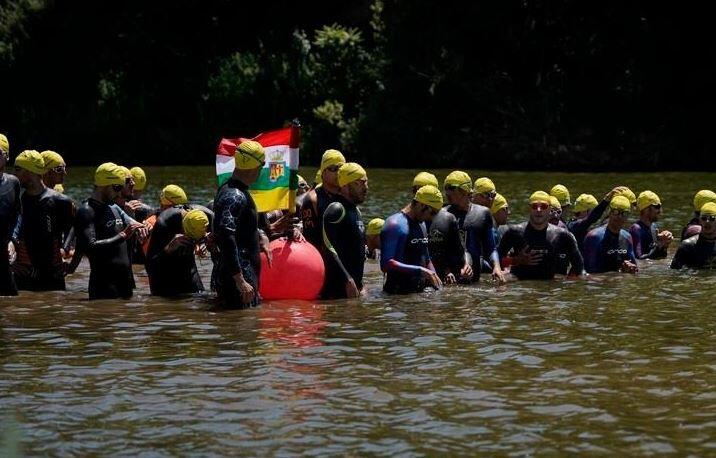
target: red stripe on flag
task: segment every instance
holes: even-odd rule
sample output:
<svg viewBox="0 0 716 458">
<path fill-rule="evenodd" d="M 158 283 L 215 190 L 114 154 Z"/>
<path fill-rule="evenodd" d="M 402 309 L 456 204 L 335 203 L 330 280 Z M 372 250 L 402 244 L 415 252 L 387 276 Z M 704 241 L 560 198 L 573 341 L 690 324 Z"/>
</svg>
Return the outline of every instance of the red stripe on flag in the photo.
<svg viewBox="0 0 716 458">
<path fill-rule="evenodd" d="M 292 126 L 290 127 L 262 133 L 251 139 L 259 142 L 262 146 L 267 147 L 279 145 L 289 145 L 290 148 L 298 148 L 300 141 L 300 128 Z M 240 137 L 232 139 L 222 138 L 217 149 L 217 154 L 225 156 L 233 156 L 235 152 L 237 145 L 244 141 L 250 140 L 246 138 Z"/>
</svg>

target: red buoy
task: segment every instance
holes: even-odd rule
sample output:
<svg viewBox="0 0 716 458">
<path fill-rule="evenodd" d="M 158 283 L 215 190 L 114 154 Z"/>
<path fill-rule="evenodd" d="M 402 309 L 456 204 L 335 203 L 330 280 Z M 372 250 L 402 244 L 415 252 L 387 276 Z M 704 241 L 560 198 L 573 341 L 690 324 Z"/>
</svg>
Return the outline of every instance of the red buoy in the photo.
<svg viewBox="0 0 716 458">
<path fill-rule="evenodd" d="M 262 253 L 261 258 L 262 263 L 259 288 L 263 300 L 297 299 L 304 300 L 314 300 L 318 298 L 324 279 L 325 269 L 321 255 L 312 244 L 306 241 L 299 242 L 280 238 L 269 243 L 272 254 L 272 267 L 268 266 L 266 255 Z"/>
</svg>

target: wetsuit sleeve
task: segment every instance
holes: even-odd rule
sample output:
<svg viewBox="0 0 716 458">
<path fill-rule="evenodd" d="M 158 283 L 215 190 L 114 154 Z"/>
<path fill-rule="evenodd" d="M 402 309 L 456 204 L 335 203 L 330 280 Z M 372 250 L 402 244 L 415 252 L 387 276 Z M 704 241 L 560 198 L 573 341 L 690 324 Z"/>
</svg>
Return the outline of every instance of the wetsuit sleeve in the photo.
<svg viewBox="0 0 716 458">
<path fill-rule="evenodd" d="M 105 246 L 110 246 L 118 244 L 124 241 L 126 239 L 119 233 L 112 237 L 105 239 L 97 240 L 94 222 L 94 211 L 86 206 L 78 210 L 75 220 L 75 231 L 78 235 L 78 238 L 83 248 L 90 250 Z"/>
<path fill-rule="evenodd" d="M 636 223 L 630 226 L 629 233 L 632 238 L 634 255 L 639 258 L 642 259 L 643 252 L 642 247 L 641 233 L 641 227 Z"/>
<path fill-rule="evenodd" d="M 681 269 L 685 264 L 685 247 L 683 243 L 677 250 L 671 262 L 670 267 L 672 269 Z"/>
<path fill-rule="evenodd" d="M 600 238 L 598 234 L 592 231 L 585 238 L 583 246 L 584 250 L 584 267 L 587 272 L 592 273 L 601 271 L 599 259 L 599 250 Z"/>
<path fill-rule="evenodd" d="M 331 255 L 343 274 L 346 282 L 353 279 L 345 267 L 333 245 L 333 241 L 337 240 L 339 234 L 343 229 L 341 223 L 345 220 L 346 216 L 345 207 L 339 202 L 332 202 L 326 209 L 324 213 L 323 220 L 322 237 L 324 245 Z"/>
<path fill-rule="evenodd" d="M 595 208 L 590 211 L 587 217 L 582 220 L 586 225 L 588 227 L 596 223 L 600 219 L 604 212 L 607 208 L 609 204 L 609 200 L 603 199 Z"/>
<path fill-rule="evenodd" d="M 422 271 L 422 267 L 403 263 L 397 260 L 402 257 L 405 246 L 408 236 L 408 225 L 389 220 L 386 224 L 381 233 L 381 258 L 380 263 L 382 272 L 394 271 L 404 273 L 418 273 Z"/>
<path fill-rule="evenodd" d="M 498 255 L 500 259 L 505 258 L 509 252 L 514 246 L 514 241 L 513 232 L 509 227 L 502 237 L 499 244 L 497 248 Z"/>
<path fill-rule="evenodd" d="M 121 207 L 117 205 L 113 206 L 118 212 L 125 226 L 128 226 L 132 224 L 138 224 L 138 222 L 128 214 Z"/>
<path fill-rule="evenodd" d="M 585 270 L 584 261 L 581 253 L 580 253 L 576 239 L 573 234 L 566 232 L 564 236 L 566 247 L 566 251 L 569 256 L 571 266 L 570 270 L 569 275 L 583 275 Z"/>
<path fill-rule="evenodd" d="M 627 248 L 627 256 L 629 260 L 635 264 L 637 263 L 637 260 L 634 251 L 634 247 L 631 235 L 630 234 L 627 238 L 628 243 Z"/>
<path fill-rule="evenodd" d="M 147 256 L 147 261 L 155 261 L 164 257 L 170 257 L 176 255 L 167 253 L 164 249 L 174 238 L 174 234 L 178 234 L 182 232 L 182 212 L 169 209 L 169 213 L 163 213 L 156 221 L 153 227 L 148 249 Z"/>
<path fill-rule="evenodd" d="M 216 218 L 216 228 L 215 235 L 217 246 L 222 254 L 222 260 L 225 265 L 228 272 L 233 276 L 240 272 L 241 259 L 235 237 L 237 229 L 236 224 L 236 218 L 241 214 L 247 203 L 241 194 L 237 192 L 229 195 L 225 195 L 215 207 L 217 211 Z"/>
<path fill-rule="evenodd" d="M 15 200 L 13 203 L 13 207 L 10 213 L 9 218 L 7 230 L 9 230 L 7 234 L 8 238 L 14 240 L 18 240 L 14 231 L 19 231 L 19 229 L 21 214 L 21 189 L 19 183 L 16 180 L 14 186 L 15 188 L 14 192 Z M 0 178 L 2 174 L 0 171 Z M 16 235 L 19 236 L 19 232 Z"/>
</svg>

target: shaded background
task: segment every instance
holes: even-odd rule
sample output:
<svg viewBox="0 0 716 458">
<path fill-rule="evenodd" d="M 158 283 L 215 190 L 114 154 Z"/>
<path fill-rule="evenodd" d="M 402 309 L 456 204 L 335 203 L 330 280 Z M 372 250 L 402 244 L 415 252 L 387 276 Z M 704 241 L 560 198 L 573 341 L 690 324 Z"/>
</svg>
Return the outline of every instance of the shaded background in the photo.
<svg viewBox="0 0 716 458">
<path fill-rule="evenodd" d="M 297 116 L 303 123 L 302 163 L 315 164 L 325 148 L 338 146 L 353 159 L 374 167 L 425 167 L 446 166 L 501 169 L 619 170 L 714 169 L 712 128 L 716 53 L 710 15 L 682 5 L 647 2 L 505 1 L 452 2 L 391 0 L 333 2 L 135 1 L 112 3 L 88 1 L 19 0 L 0 5 L 0 131 L 9 135 L 13 155 L 26 148 L 58 150 L 72 164 L 95 164 L 108 159 L 128 164 L 213 164 L 215 148 L 221 136 L 249 135 L 281 126 Z"/>
</svg>

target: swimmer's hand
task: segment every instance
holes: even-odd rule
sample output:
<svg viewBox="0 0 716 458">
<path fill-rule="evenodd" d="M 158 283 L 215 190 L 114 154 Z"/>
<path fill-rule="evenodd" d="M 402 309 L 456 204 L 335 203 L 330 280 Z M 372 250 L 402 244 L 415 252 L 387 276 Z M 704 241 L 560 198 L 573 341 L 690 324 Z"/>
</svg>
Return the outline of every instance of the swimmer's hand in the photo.
<svg viewBox="0 0 716 458">
<path fill-rule="evenodd" d="M 664 230 L 666 231 L 661 231 L 657 236 L 658 243 L 661 248 L 667 248 L 672 242 L 674 238 L 672 233 L 669 231 Z"/>
<path fill-rule="evenodd" d="M 434 289 L 438 290 L 442 288 L 442 282 L 437 274 L 431 270 L 426 268 L 422 268 L 422 274 L 423 278 L 427 280 Z"/>
<path fill-rule="evenodd" d="M 533 253 L 529 245 L 526 245 L 519 253 L 518 255 L 513 257 L 512 265 L 515 266 L 524 265 L 531 266 L 538 265 L 543 257 L 543 253 Z"/>
<path fill-rule="evenodd" d="M 133 212 L 142 207 L 142 202 L 138 200 L 133 200 L 125 202 L 125 207 Z"/>
<path fill-rule="evenodd" d="M 634 263 L 627 260 L 624 260 L 622 264 L 620 271 L 626 273 L 634 274 L 638 273 L 638 266 Z"/>
<path fill-rule="evenodd" d="M 241 272 L 239 272 L 233 276 L 236 285 L 238 290 L 241 295 L 242 302 L 246 304 L 251 302 L 254 298 L 255 294 L 255 291 L 252 285 L 246 282 Z"/>
<path fill-rule="evenodd" d="M 445 277 L 444 285 L 451 285 L 456 283 L 456 279 L 454 274 L 452 273 L 448 273 Z"/>
<path fill-rule="evenodd" d="M 628 189 L 626 187 L 622 186 L 617 186 L 610 191 L 605 195 L 604 200 L 611 201 L 612 198 L 619 193 L 620 193 L 626 189 Z"/>
<path fill-rule="evenodd" d="M 470 264 L 469 263 L 465 263 L 465 264 L 460 271 L 460 278 L 467 281 L 471 280 L 474 274 L 473 270 Z"/>
<path fill-rule="evenodd" d="M 346 294 L 347 298 L 356 298 L 360 296 L 360 293 L 354 280 L 352 278 L 347 281 L 345 286 Z"/>
<path fill-rule="evenodd" d="M 498 263 L 493 269 L 492 273 L 492 277 L 493 281 L 499 283 L 497 284 L 502 284 L 506 283 L 506 280 L 504 272 L 503 272 Z"/>
<path fill-rule="evenodd" d="M 269 240 L 266 234 L 261 231 L 259 241 L 260 251 L 266 255 L 268 267 L 272 267 L 272 253 L 269 244 Z"/>
</svg>

